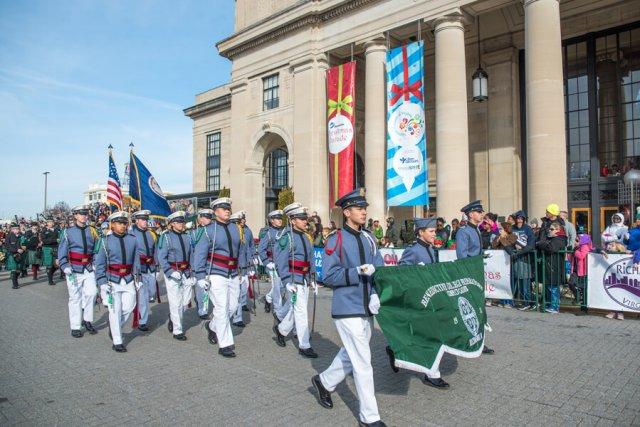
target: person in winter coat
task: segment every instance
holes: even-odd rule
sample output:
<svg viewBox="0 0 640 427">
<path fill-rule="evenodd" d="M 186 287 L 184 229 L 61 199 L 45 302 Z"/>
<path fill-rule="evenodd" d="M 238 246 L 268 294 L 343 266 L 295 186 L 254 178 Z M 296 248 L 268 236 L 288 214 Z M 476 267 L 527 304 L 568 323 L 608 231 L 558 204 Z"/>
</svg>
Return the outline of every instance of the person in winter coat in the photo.
<svg viewBox="0 0 640 427">
<path fill-rule="evenodd" d="M 628 227 L 624 225 L 624 217 L 622 213 L 614 213 L 611 218 L 611 224 L 602 232 L 601 239 L 604 244 L 614 242 L 622 242 L 628 232 Z"/>
<path fill-rule="evenodd" d="M 519 299 L 522 300 L 522 305 L 518 308 L 521 310 L 528 310 L 534 307 L 536 303 L 532 300 L 531 293 L 532 259 L 530 254 L 535 250 L 535 236 L 533 230 L 527 223 L 526 213 L 521 210 L 513 214 L 515 220 L 515 224 L 512 228 L 513 232 L 517 237 L 517 241 L 515 245 L 516 250 L 512 257 L 512 277 Z"/>
<path fill-rule="evenodd" d="M 567 247 L 567 236 L 561 223 L 557 221 L 553 221 L 548 224 L 546 238 L 540 240 L 536 243 L 536 247 L 544 253 L 544 274 L 545 294 L 548 302 L 545 311 L 551 313 L 558 313 L 560 302 L 560 284 L 564 281 L 565 259 L 564 249 Z"/>
<path fill-rule="evenodd" d="M 498 235 L 491 243 L 491 248 L 497 250 L 503 250 L 510 256 L 515 253 L 516 249 L 515 247 L 517 240 L 517 235 L 512 232 L 512 225 L 507 222 L 501 223 L 501 228 Z M 500 301 L 500 305 L 506 308 L 512 308 L 514 304 L 513 305 L 513 300 L 509 299 L 510 300 L 505 299 Z"/>
</svg>

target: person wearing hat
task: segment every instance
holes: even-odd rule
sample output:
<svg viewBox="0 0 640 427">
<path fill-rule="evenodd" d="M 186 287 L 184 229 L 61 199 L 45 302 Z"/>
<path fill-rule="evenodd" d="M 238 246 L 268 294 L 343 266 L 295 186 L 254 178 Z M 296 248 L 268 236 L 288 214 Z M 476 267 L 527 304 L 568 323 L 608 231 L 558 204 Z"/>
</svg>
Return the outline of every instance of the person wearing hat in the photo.
<svg viewBox="0 0 640 427">
<path fill-rule="evenodd" d="M 535 250 L 535 237 L 534 232 L 531 227 L 527 224 L 527 215 L 523 210 L 519 210 L 512 215 L 515 219 L 515 223 L 512 228 L 513 233 L 518 237 L 515 246 L 516 252 L 511 256 L 512 262 L 512 278 L 515 282 L 517 294 L 523 304 L 517 309 L 524 311 L 531 309 L 535 304 L 531 296 L 531 259 L 529 254 Z"/>
<path fill-rule="evenodd" d="M 31 266 L 32 278 L 33 281 L 37 280 L 38 276 L 39 267 L 41 260 L 40 252 L 41 244 L 39 236 L 39 228 L 37 222 L 31 222 L 30 227 L 25 233 L 24 236 L 25 245 L 27 249 L 27 254 L 25 266 Z"/>
<path fill-rule="evenodd" d="M 211 204 L 216 219 L 205 228 L 200 238 L 195 243 L 193 259 L 194 263 L 194 272 L 199 286 L 206 290 L 213 305 L 213 317 L 210 322 L 206 323 L 207 337 L 211 344 L 218 344 L 218 353 L 224 357 L 230 358 L 237 356 L 233 350 L 234 342 L 230 319 L 237 309 L 239 294 L 239 284 L 238 269 L 239 257 L 243 256 L 241 245 L 242 240 L 239 227 L 229 222 L 231 211 L 231 199 L 225 197 L 214 200 Z"/>
<path fill-rule="evenodd" d="M 72 337 L 79 338 L 83 336 L 82 326 L 91 334 L 96 334 L 97 330 L 92 325 L 94 317 L 94 307 L 97 289 L 93 265 L 93 257 L 95 244 L 98 239 L 98 233 L 96 229 L 88 224 L 89 206 L 81 205 L 73 208 L 74 225 L 70 226 L 61 233 L 58 249 L 58 263 L 66 278 L 69 295 L 69 317 Z"/>
<path fill-rule="evenodd" d="M 184 211 L 176 211 L 167 217 L 168 229 L 160 235 L 157 244 L 157 257 L 159 265 L 163 272 L 170 312 L 169 316 L 168 329 L 176 340 L 183 341 L 187 339 L 183 330 L 183 314 L 192 297 L 192 290 L 194 283 L 190 261 L 192 257 L 192 244 L 191 235 L 185 232 L 186 219 Z"/>
<path fill-rule="evenodd" d="M 275 272 L 275 264 L 273 259 L 274 245 L 276 241 L 276 236 L 282 232 L 283 228 L 283 210 L 273 210 L 267 216 L 269 225 L 260 230 L 259 234 L 258 255 L 259 262 L 264 266 L 269 274 L 272 287 L 265 296 L 265 303 L 264 308 L 266 313 L 269 313 L 273 307 L 274 314 L 280 322 L 284 316 L 285 312 L 281 309 L 282 305 L 281 290 L 280 292 L 281 281 Z"/>
<path fill-rule="evenodd" d="M 456 235 L 456 254 L 458 259 L 477 256 L 483 254 L 481 233 L 478 227 L 483 220 L 484 209 L 480 201 L 476 200 L 461 208 L 461 212 L 467 217 L 467 223 L 459 229 Z M 483 349 L 483 354 L 493 354 L 494 350 L 485 345 Z"/>
<path fill-rule="evenodd" d="M 545 217 L 541 218 L 541 222 L 540 229 L 538 233 L 538 242 L 545 241 L 549 239 L 549 229 L 554 222 L 559 223 L 564 229 L 565 225 L 565 221 L 560 216 L 560 209 L 558 205 L 554 203 L 552 203 L 546 206 L 545 213 Z"/>
<path fill-rule="evenodd" d="M 127 231 L 129 223 L 129 215 L 123 211 L 118 211 L 111 214 L 107 219 L 110 224 L 111 233 L 100 239 L 96 249 L 95 270 L 96 280 L 99 286 L 107 285 L 107 299 L 109 311 L 109 334 L 113 342 L 112 349 L 117 352 L 126 352 L 122 337 L 122 327 L 128 320 L 136 305 L 136 290 L 142 286 L 138 279 L 141 267 L 139 254 L 140 250 L 135 236 Z"/>
<path fill-rule="evenodd" d="M 212 222 L 214 217 L 214 213 L 212 209 L 207 208 L 198 210 L 197 224 L 199 225 L 192 231 L 192 242 L 196 242 L 204 232 L 204 228 Z M 195 286 L 195 296 L 199 318 L 206 321 L 209 317 L 209 305 L 208 301 L 205 301 L 205 295 L 208 293 L 200 286 Z"/>
<path fill-rule="evenodd" d="M 139 315 L 139 322 L 138 329 L 141 331 L 148 331 L 149 303 L 156 292 L 156 269 L 154 257 L 157 236 L 148 227 L 149 215 L 152 213 L 148 210 L 140 210 L 133 213 L 132 216 L 134 223 L 131 227 L 130 232 L 136 238 L 137 244 L 138 256 L 140 264 L 140 279 L 141 285 L 138 290 L 137 299 L 137 313 L 133 313 Z"/>
<path fill-rule="evenodd" d="M 437 259 L 434 247 L 437 237 L 438 223 L 441 218 L 414 218 L 414 232 L 417 240 L 403 251 L 401 258 L 397 265 L 424 265 L 436 263 Z M 440 371 L 433 375 L 425 375 L 424 380 L 430 386 L 441 389 L 449 388 L 449 384 L 440 377 Z M 395 365 L 395 357 L 391 348 L 387 345 L 386 349 L 390 362 L 393 371 L 398 373 L 398 369 Z"/>
<path fill-rule="evenodd" d="M 329 367 L 319 375 L 312 376 L 312 384 L 319 396 L 319 402 L 323 407 L 333 408 L 331 393 L 351 373 L 354 377 L 359 403 L 359 425 L 372 426 L 385 426 L 380 419 L 375 393 L 371 360 L 371 352 L 369 344 L 373 328 L 373 315 L 377 314 L 380 307 L 380 301 L 372 284 L 372 277 L 376 268 L 383 265 L 383 259 L 377 248 L 374 236 L 365 228 L 368 204 L 365 197 L 364 189 L 358 189 L 341 197 L 335 204 L 342 209 L 344 220 L 343 229 L 335 232 L 328 237 L 323 255 L 323 282 L 333 288 L 331 313 L 342 342 L 342 347 Z"/>
<path fill-rule="evenodd" d="M 311 348 L 309 340 L 310 336 L 309 332 L 307 306 L 309 293 L 308 288 L 312 286 L 313 292 L 317 292 L 317 285 L 315 281 L 315 271 L 313 238 L 306 233 L 308 221 L 307 208 L 303 207 L 298 203 L 293 203 L 283 209 L 284 214 L 289 217 L 289 227 L 284 229 L 279 236 L 274 255 L 277 273 L 285 287 L 287 294 L 287 299 L 291 302 L 282 321 L 273 326 L 273 330 L 276 335 L 276 344 L 282 347 L 286 346 L 285 337 L 292 332 L 295 325 L 298 340 L 299 354 L 307 358 L 318 358 L 317 353 Z"/>
<path fill-rule="evenodd" d="M 60 230 L 55 225 L 53 219 L 49 218 L 46 222 L 46 226 L 42 232 L 40 237 L 42 242 L 42 263 L 47 272 L 48 284 L 53 286 L 55 283 L 53 277 L 56 269 L 55 260 L 57 257 L 57 249 L 59 241 Z"/>
<path fill-rule="evenodd" d="M 10 273 L 12 284 L 12 289 L 19 289 L 19 285 L 18 278 L 19 278 L 22 261 L 22 257 L 25 256 L 26 247 L 22 244 L 22 238 L 19 225 L 16 223 L 11 223 L 10 230 L 5 239 L 4 246 L 7 255 L 6 264 L 6 268 Z"/>
<path fill-rule="evenodd" d="M 247 299 L 249 284 L 249 277 L 255 274 L 253 262 L 254 244 L 253 239 L 253 235 L 250 229 L 246 224 L 246 215 L 245 211 L 240 211 L 230 215 L 230 222 L 234 223 L 239 227 L 242 243 L 241 253 L 239 257 L 239 266 L 240 272 L 239 279 L 240 285 L 238 306 L 232 320 L 232 324 L 237 327 L 245 327 L 246 325 L 243 320 L 242 312 L 248 310 L 247 305 Z"/>
</svg>

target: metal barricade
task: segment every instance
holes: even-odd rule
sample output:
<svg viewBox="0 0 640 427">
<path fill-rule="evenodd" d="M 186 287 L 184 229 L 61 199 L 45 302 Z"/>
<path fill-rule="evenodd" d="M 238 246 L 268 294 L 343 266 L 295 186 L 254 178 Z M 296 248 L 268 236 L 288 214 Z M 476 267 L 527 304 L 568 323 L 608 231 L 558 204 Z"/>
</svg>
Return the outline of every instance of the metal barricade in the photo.
<svg viewBox="0 0 640 427">
<path fill-rule="evenodd" d="M 538 255 L 536 251 L 531 251 L 526 253 L 514 255 L 511 256 L 511 288 L 513 295 L 513 303 L 519 308 L 525 310 L 539 308 L 540 295 L 538 283 Z"/>
</svg>

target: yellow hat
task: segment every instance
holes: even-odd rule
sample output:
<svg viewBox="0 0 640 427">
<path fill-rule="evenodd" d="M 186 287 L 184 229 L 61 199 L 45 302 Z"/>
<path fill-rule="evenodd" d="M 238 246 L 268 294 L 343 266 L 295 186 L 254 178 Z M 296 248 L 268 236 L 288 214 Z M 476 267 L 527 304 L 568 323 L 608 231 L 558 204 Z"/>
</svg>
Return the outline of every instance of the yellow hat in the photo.
<svg viewBox="0 0 640 427">
<path fill-rule="evenodd" d="M 553 203 L 551 204 L 550 204 L 546 207 L 546 211 L 555 216 L 556 216 L 560 214 L 560 209 L 558 205 Z"/>
</svg>

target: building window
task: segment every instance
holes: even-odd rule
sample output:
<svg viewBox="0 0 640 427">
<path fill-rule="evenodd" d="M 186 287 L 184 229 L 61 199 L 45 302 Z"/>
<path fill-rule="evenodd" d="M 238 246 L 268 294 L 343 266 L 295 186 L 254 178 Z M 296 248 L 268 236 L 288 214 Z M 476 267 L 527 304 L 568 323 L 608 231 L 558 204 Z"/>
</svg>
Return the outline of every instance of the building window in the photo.
<svg viewBox="0 0 640 427">
<path fill-rule="evenodd" d="M 586 179 L 590 178 L 590 156 L 588 82 L 586 52 L 586 43 L 582 42 L 567 46 L 565 52 L 566 75 L 565 86 L 565 100 L 569 162 L 568 166 L 569 180 Z"/>
<path fill-rule="evenodd" d="M 207 143 L 206 176 L 206 191 L 216 191 L 220 189 L 220 147 L 221 135 L 219 131 L 211 134 L 207 135 L 206 139 Z"/>
<path fill-rule="evenodd" d="M 288 152 L 282 149 L 275 149 L 269 156 L 267 160 L 266 171 L 266 179 L 267 187 L 274 190 L 279 190 L 288 186 Z"/>
<path fill-rule="evenodd" d="M 275 74 L 263 78 L 263 110 L 268 110 L 276 108 L 279 106 L 279 75 Z"/>
</svg>

